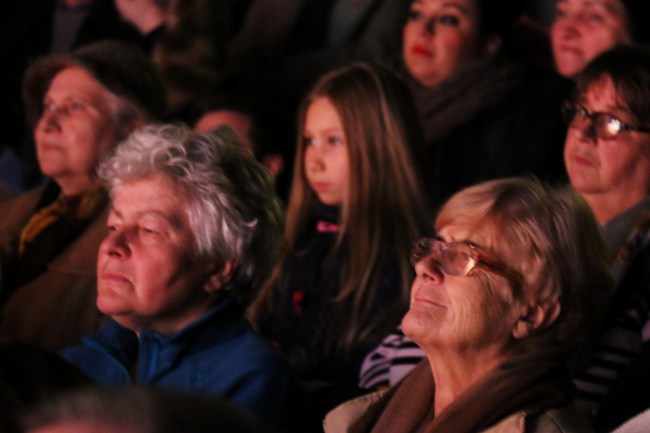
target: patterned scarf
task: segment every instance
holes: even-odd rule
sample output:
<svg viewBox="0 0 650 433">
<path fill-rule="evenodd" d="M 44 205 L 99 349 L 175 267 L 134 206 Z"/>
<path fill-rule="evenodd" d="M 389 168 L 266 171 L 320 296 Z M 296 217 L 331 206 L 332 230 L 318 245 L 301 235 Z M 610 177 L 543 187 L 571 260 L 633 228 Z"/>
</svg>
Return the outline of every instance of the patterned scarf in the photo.
<svg viewBox="0 0 650 433">
<path fill-rule="evenodd" d="M 51 204 L 41 209 L 33 215 L 21 231 L 18 246 L 18 254 L 21 258 L 30 244 L 47 228 L 59 221 L 68 220 L 79 222 L 86 221 L 97 215 L 107 202 L 107 196 L 104 189 L 100 186 L 97 186 L 80 196 L 61 196 Z"/>
</svg>

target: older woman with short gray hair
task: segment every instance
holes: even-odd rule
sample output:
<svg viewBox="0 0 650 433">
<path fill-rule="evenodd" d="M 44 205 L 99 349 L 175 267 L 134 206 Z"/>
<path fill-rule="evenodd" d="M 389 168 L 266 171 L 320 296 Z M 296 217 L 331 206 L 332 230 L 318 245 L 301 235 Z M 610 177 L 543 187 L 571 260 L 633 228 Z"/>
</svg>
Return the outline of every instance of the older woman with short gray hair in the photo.
<svg viewBox="0 0 650 433">
<path fill-rule="evenodd" d="M 267 424 L 282 424 L 295 384 L 289 367 L 275 350 L 254 332 L 243 316 L 246 304 L 259 282 L 264 279 L 281 230 L 282 214 L 270 174 L 237 139 L 233 131 L 226 127 L 212 134 L 195 133 L 185 126 L 164 125 L 146 127 L 132 134 L 99 169 L 100 176 L 109 186 L 111 205 L 108 221 L 108 234 L 100 246 L 98 264 L 97 307 L 112 319 L 106 326 L 83 340 L 81 345 L 63 351 L 63 356 L 101 384 L 114 386 L 133 382 L 223 396 Z"/>
</svg>

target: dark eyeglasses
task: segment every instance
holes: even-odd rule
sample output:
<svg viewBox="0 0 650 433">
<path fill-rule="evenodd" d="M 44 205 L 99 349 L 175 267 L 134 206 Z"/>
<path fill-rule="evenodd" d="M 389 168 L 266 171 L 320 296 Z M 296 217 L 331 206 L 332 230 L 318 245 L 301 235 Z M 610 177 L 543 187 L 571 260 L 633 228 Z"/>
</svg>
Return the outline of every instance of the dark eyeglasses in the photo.
<svg viewBox="0 0 650 433">
<path fill-rule="evenodd" d="M 635 131 L 639 132 L 650 133 L 650 127 L 633 126 L 622 121 L 610 113 L 596 112 L 589 112 L 586 108 L 579 104 L 572 102 L 565 102 L 562 109 L 562 114 L 565 121 L 571 128 L 590 128 L 598 138 L 607 140 L 615 138 L 620 133 L 624 131 Z"/>
<path fill-rule="evenodd" d="M 424 237 L 415 242 L 411 252 L 410 262 L 413 267 L 417 263 L 432 256 L 436 259 L 439 269 L 446 275 L 459 277 L 468 275 L 470 271 L 476 267 L 481 266 L 492 272 L 518 283 L 523 282 L 523 277 L 519 273 L 496 261 L 487 259 L 478 249 L 475 245 L 467 242 L 455 242 L 447 243 L 439 238 L 430 238 Z"/>
</svg>

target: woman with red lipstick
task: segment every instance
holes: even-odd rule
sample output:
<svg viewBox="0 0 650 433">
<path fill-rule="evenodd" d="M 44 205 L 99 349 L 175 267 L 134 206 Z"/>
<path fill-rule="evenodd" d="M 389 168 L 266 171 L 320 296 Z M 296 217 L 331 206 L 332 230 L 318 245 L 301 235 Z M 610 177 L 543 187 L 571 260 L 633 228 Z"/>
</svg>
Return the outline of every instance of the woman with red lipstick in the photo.
<svg viewBox="0 0 650 433">
<path fill-rule="evenodd" d="M 617 291 L 608 316 L 593 347 L 586 348 L 575 366 L 576 382 L 579 391 L 580 405 L 593 415 L 600 431 L 608 431 L 627 418 L 650 405 L 648 399 L 634 401 L 634 397 L 642 394 L 649 384 L 636 378 L 645 377 L 649 347 L 647 331 L 650 321 L 650 51 L 645 48 L 621 46 L 596 57 L 577 78 L 576 96 L 564 108 L 569 127 L 566 139 L 564 157 L 571 184 L 585 199 L 603 227 L 609 246 L 612 266 L 617 282 Z"/>
<path fill-rule="evenodd" d="M 397 385 L 343 404 L 327 415 L 324 425 L 326 432 L 371 433 L 497 433 L 587 433 L 592 431 L 585 416 L 579 414 L 572 403 L 573 390 L 566 365 L 577 344 L 597 324 L 614 287 L 607 264 L 606 248 L 598 225 L 584 200 L 569 189 L 550 189 L 535 181 L 521 178 L 508 178 L 485 182 L 460 191 L 445 203 L 435 221 L 436 236 L 423 238 L 415 243 L 411 257 L 416 276 L 411 289 L 410 307 L 402 321 L 402 328 L 424 351 L 426 358 Z"/>
<path fill-rule="evenodd" d="M 406 90 L 398 79 L 386 70 L 363 64 L 354 64 L 326 75 L 318 82 L 303 103 L 299 123 L 300 137 L 297 148 L 293 182 L 289 202 L 281 257 L 249 314 L 260 331 L 274 341 L 289 358 L 304 380 L 327 382 L 345 387 L 356 386 L 359 367 L 366 352 L 377 344 L 385 333 L 397 324 L 405 309 L 412 274 L 405 256 L 419 230 L 426 230 L 428 210 L 421 187 L 415 148 L 419 144 L 416 127 L 408 122 L 415 117 Z"/>
<path fill-rule="evenodd" d="M 532 173 L 545 180 L 565 179 L 560 151 L 565 131 L 559 112 L 561 99 L 545 93 L 544 84 L 551 75 L 550 71 L 532 66 L 523 60 L 514 36 L 523 3 L 517 0 L 499 2 L 498 9 L 490 0 L 413 0 L 403 32 L 402 68 L 410 88 L 424 132 L 430 164 L 435 168 L 427 173 L 437 188 L 429 193 L 438 205 L 456 191 L 475 182 L 498 177 Z"/>
</svg>

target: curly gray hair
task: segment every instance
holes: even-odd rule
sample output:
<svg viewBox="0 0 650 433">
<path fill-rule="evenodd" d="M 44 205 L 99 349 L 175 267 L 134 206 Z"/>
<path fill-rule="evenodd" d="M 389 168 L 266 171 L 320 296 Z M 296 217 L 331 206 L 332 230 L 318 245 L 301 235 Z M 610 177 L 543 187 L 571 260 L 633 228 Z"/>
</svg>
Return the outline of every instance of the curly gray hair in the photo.
<svg viewBox="0 0 650 433">
<path fill-rule="evenodd" d="M 197 257 L 201 259 L 214 259 L 224 262 L 235 259 L 237 267 L 232 279 L 224 288 L 235 292 L 246 301 L 250 300 L 252 286 L 257 288 L 266 277 L 275 257 L 282 225 L 282 210 L 280 201 L 275 192 L 272 176 L 263 165 L 257 162 L 249 149 L 239 143 L 235 133 L 230 127 L 223 127 L 212 133 L 196 133 L 184 125 L 150 125 L 136 131 L 117 147 L 114 153 L 100 164 L 98 175 L 107 185 L 112 197 L 126 183 L 139 180 L 161 172 L 184 191 L 190 206 L 186 209 L 196 245 Z"/>
</svg>

